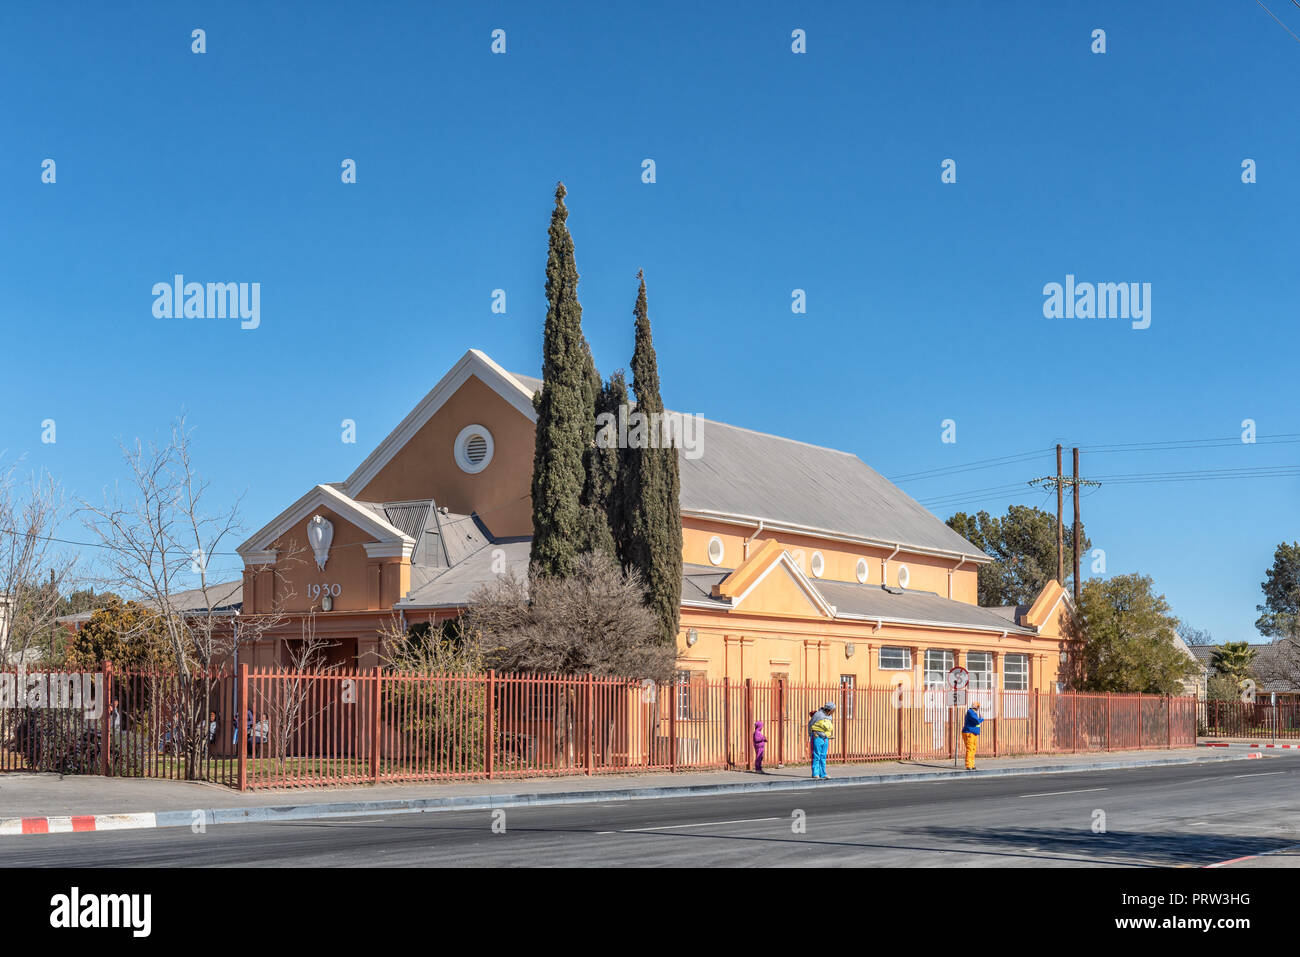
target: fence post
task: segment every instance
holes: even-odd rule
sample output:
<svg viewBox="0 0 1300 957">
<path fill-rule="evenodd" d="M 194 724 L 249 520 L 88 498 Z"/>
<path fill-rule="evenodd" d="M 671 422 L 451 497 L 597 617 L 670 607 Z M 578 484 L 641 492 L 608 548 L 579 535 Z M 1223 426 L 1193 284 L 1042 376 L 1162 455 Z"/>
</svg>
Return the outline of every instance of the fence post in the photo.
<svg viewBox="0 0 1300 957">
<path fill-rule="evenodd" d="M 746 769 L 751 769 L 753 764 L 753 735 L 749 732 L 754 726 L 752 694 L 752 679 L 746 678 L 744 682 L 745 739 L 746 743 L 745 749 L 746 761 L 745 765 Z"/>
<path fill-rule="evenodd" d="M 669 763 L 671 772 L 676 772 L 678 746 L 677 741 L 677 715 L 679 703 L 678 699 L 681 691 L 681 682 L 674 677 L 670 685 L 672 692 L 670 696 L 669 735 L 670 758 Z"/>
<path fill-rule="evenodd" d="M 1137 709 L 1138 713 L 1137 728 L 1137 749 L 1141 750 L 1143 746 L 1142 743 L 1142 726 L 1143 722 L 1142 701 L 1142 694 L 1139 692 L 1137 696 Z"/>
<path fill-rule="evenodd" d="M 246 661 L 239 664 L 239 680 L 237 726 L 238 780 L 238 789 L 242 791 L 247 790 L 248 784 L 247 739 L 247 712 L 249 667 Z"/>
<path fill-rule="evenodd" d="M 488 779 L 492 779 L 494 774 L 495 700 L 495 669 L 489 669 L 487 680 L 487 696 L 485 720 L 486 726 L 485 764 Z"/>
<path fill-rule="evenodd" d="M 1034 738 L 1034 753 L 1038 754 L 1040 750 L 1040 742 L 1039 744 L 1040 732 L 1039 701 L 1040 694 L 1036 689 L 1032 693 L 1033 698 L 1032 702 L 1033 708 Z"/>
<path fill-rule="evenodd" d="M 723 721 L 724 743 L 724 757 L 726 769 L 731 769 L 734 765 L 732 758 L 732 744 L 730 720 L 730 677 L 724 677 L 723 692 Z"/>
<path fill-rule="evenodd" d="M 902 752 L 902 705 L 904 705 L 904 690 L 902 690 L 902 685 L 898 685 L 898 706 L 894 710 L 898 715 L 898 762 L 905 758 Z M 893 699 L 893 693 L 889 698 Z"/>
<path fill-rule="evenodd" d="M 372 670 L 372 695 L 371 706 L 370 777 L 374 783 L 378 783 L 380 771 L 380 741 L 382 674 L 379 666 L 375 666 Z"/>
<path fill-rule="evenodd" d="M 1071 752 L 1077 752 L 1078 748 L 1078 722 L 1077 718 L 1078 694 L 1071 694 L 1072 713 L 1071 722 Z"/>
<path fill-rule="evenodd" d="M 991 694 L 993 709 L 993 756 L 997 757 L 999 753 L 998 729 L 1000 724 L 1002 710 L 1004 703 L 1001 699 L 1000 692 L 994 690 Z"/>
<path fill-rule="evenodd" d="M 1167 749 L 1172 749 L 1172 695 L 1166 695 L 1167 739 Z"/>
<path fill-rule="evenodd" d="M 848 716 L 848 710 L 847 705 L 849 692 L 846 689 L 845 683 L 841 682 L 840 687 L 840 722 L 842 731 L 841 736 L 841 763 L 847 763 Z"/>
<path fill-rule="evenodd" d="M 1108 753 L 1112 750 L 1111 726 L 1112 718 L 1112 697 L 1110 692 L 1106 692 L 1106 749 Z"/>
<path fill-rule="evenodd" d="M 591 776 L 593 768 L 593 725 L 594 721 L 593 708 L 593 673 L 587 672 L 585 683 L 586 691 L 585 772 L 587 776 Z"/>
<path fill-rule="evenodd" d="M 785 684 L 784 679 L 776 679 L 777 712 L 779 732 L 778 739 L 778 767 L 785 763 L 784 747 L 785 739 Z"/>
<path fill-rule="evenodd" d="M 112 663 L 106 660 L 102 665 L 103 676 L 102 697 L 100 704 L 102 712 L 101 749 L 101 774 L 108 777 L 111 773 L 111 759 L 110 754 L 112 742 L 112 702 L 113 698 Z"/>
</svg>

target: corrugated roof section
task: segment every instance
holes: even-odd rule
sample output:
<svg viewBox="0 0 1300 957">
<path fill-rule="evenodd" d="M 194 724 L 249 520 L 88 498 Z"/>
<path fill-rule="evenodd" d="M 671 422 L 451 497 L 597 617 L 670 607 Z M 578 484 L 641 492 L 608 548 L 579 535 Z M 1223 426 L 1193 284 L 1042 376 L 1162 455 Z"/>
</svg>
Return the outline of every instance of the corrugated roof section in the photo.
<svg viewBox="0 0 1300 957">
<path fill-rule="evenodd" d="M 858 537 L 981 558 L 988 556 L 853 454 L 703 419 L 700 423 L 699 456 L 691 458 L 680 450 L 681 509 L 751 517 Z M 511 373 L 514 378 L 534 393 L 542 387 L 541 379 Z"/>
<path fill-rule="evenodd" d="M 1019 634 L 1034 634 L 1033 630 L 1018 626 L 993 610 L 945 598 L 931 592 L 887 590 L 880 586 L 819 580 L 812 582 L 829 604 L 835 607 L 837 615 L 851 615 L 943 624 L 1009 632 Z"/>
</svg>

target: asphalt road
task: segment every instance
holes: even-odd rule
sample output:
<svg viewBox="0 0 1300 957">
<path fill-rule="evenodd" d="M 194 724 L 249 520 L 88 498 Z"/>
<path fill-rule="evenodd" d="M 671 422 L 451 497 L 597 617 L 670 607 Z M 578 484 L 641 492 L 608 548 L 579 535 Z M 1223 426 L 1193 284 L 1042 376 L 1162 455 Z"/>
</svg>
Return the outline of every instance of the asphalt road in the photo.
<svg viewBox="0 0 1300 957">
<path fill-rule="evenodd" d="M 212 826 L 200 835 L 183 828 L 0 838 L 0 867 L 61 866 L 219 867 L 224 866 L 652 866 L 1200 866 L 1300 845 L 1300 755 L 1256 761 L 1032 776 L 964 777 L 959 780 L 621 802 L 463 812 L 414 813 L 309 822 Z M 1273 865 L 1300 864 L 1295 853 L 1261 860 Z"/>
</svg>

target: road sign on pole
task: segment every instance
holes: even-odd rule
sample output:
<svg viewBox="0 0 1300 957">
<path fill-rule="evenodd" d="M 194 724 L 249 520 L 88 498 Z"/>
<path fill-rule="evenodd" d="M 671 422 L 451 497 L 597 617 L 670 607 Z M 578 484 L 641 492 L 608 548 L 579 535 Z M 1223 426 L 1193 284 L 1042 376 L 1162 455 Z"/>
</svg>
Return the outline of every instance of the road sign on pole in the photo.
<svg viewBox="0 0 1300 957">
<path fill-rule="evenodd" d="M 952 709 L 951 715 L 954 767 L 960 766 L 960 720 L 961 708 L 965 705 L 966 689 L 969 684 L 969 671 L 962 667 L 954 667 L 945 674 L 945 685 L 948 690 L 948 702 Z"/>
</svg>

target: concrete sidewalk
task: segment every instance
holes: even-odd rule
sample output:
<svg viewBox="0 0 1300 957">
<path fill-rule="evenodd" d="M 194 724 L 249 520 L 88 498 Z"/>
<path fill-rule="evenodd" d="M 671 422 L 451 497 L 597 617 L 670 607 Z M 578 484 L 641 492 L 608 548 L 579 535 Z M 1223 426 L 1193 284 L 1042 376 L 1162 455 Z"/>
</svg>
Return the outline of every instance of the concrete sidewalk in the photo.
<svg viewBox="0 0 1300 957">
<path fill-rule="evenodd" d="M 449 783 L 363 786 L 305 790 L 265 790 L 241 793 L 219 785 L 158 780 L 15 773 L 0 775 L 0 835 L 229 823 L 306 819 L 354 815 L 680 797 L 749 791 L 818 789 L 940 779 L 975 780 L 992 775 L 1048 774 L 1174 764 L 1209 763 L 1258 757 L 1260 753 L 1221 749 L 1185 749 L 981 759 L 978 772 L 968 773 L 946 761 L 883 762 L 829 766 L 830 781 L 810 781 L 808 766 L 777 767 L 762 775 L 744 771 L 709 771 L 479 780 Z"/>
</svg>

